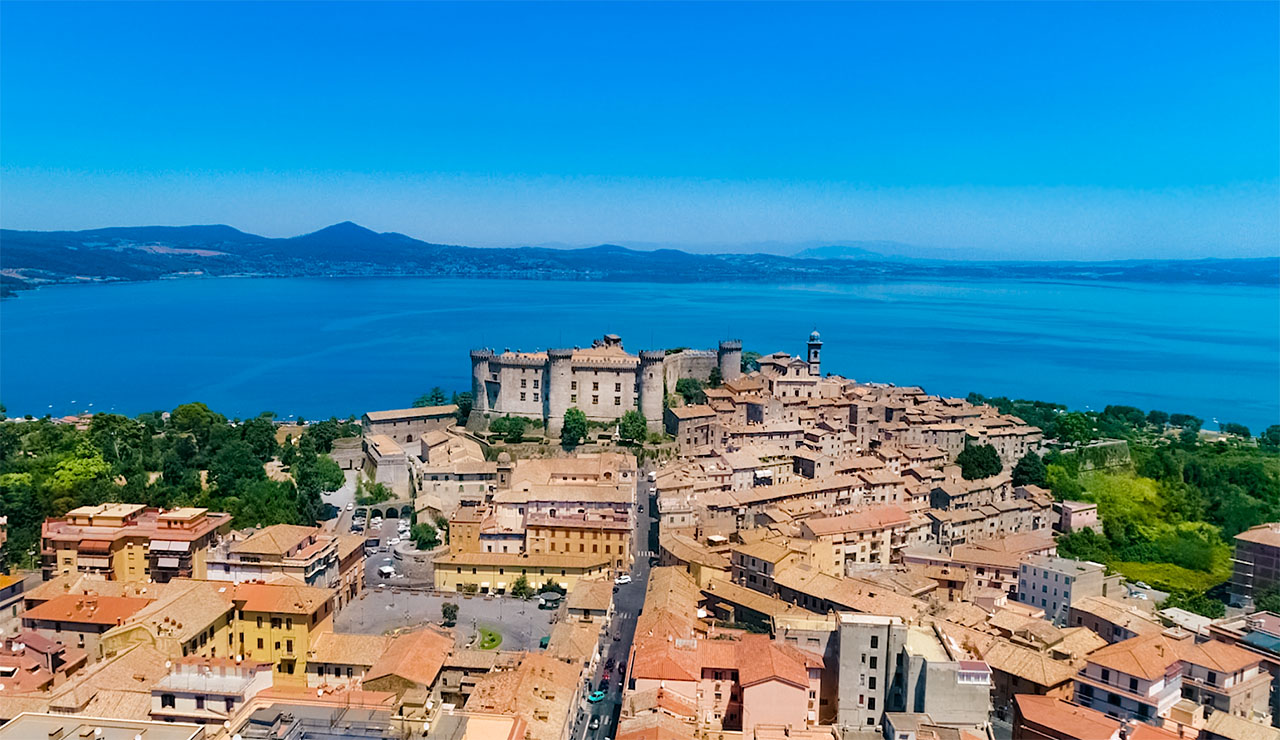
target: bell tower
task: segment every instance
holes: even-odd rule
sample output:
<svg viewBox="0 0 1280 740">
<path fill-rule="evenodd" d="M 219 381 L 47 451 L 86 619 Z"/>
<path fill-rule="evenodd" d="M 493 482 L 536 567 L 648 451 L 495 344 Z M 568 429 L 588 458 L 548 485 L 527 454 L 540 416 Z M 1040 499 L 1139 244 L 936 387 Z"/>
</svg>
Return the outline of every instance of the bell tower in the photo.
<svg viewBox="0 0 1280 740">
<path fill-rule="evenodd" d="M 820 356 L 822 344 L 819 332 L 815 330 L 810 334 L 808 342 L 808 355 L 807 359 L 809 367 L 809 374 L 813 376 L 821 376 L 820 363 Z"/>
</svg>

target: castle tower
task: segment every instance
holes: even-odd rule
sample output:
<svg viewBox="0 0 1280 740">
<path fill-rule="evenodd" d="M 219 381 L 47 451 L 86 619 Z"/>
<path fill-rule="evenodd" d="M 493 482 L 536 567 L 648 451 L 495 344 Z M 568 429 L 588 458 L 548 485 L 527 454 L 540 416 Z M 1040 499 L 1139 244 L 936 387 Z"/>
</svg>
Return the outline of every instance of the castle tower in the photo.
<svg viewBox="0 0 1280 740">
<path fill-rule="evenodd" d="M 808 354 L 809 374 L 815 376 L 821 376 L 820 363 L 820 355 L 822 344 L 819 332 L 815 330 L 811 334 L 808 341 Z"/>
<path fill-rule="evenodd" d="M 660 428 L 663 422 L 663 403 L 664 381 L 663 364 L 665 357 L 665 352 L 658 350 L 644 350 L 639 353 L 639 366 L 637 372 L 638 400 L 639 409 L 651 428 Z"/>
<path fill-rule="evenodd" d="M 718 350 L 718 365 L 721 377 L 723 381 L 733 380 L 741 376 L 742 341 L 736 339 L 720 340 Z"/>
<path fill-rule="evenodd" d="M 547 349 L 548 363 L 545 403 L 548 429 L 557 435 L 562 427 L 565 412 L 574 404 L 570 403 L 572 379 L 572 360 L 573 350 L 569 348 Z"/>
<path fill-rule="evenodd" d="M 488 395 L 486 385 L 490 370 L 489 366 L 490 360 L 494 355 L 491 349 L 473 349 L 470 353 L 472 368 L 472 385 L 473 403 L 472 412 L 473 416 L 487 414 L 490 410 L 488 403 Z"/>
</svg>

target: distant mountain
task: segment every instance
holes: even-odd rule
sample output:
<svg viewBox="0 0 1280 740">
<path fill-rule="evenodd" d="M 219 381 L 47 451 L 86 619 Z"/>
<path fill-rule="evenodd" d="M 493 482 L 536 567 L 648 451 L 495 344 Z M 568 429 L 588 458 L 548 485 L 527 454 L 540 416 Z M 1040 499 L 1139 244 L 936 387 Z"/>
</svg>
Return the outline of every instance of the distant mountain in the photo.
<svg viewBox="0 0 1280 740">
<path fill-rule="evenodd" d="M 56 283 L 143 280 L 197 276 L 350 276 L 387 275 L 479 278 L 572 279 L 663 282 L 719 281 L 782 282 L 897 280 L 1012 279 L 1090 280 L 1275 285 L 1280 278 L 1280 259 L 1086 262 L 948 261 L 949 250 L 934 250 L 891 242 L 860 242 L 804 248 L 792 257 L 769 253 L 696 254 L 674 249 L 638 250 L 615 244 L 573 249 L 559 246 L 480 248 L 430 243 L 394 232 L 379 233 L 347 221 L 289 239 L 261 237 L 223 225 L 116 227 L 77 231 L 32 231 L 0 230 L 0 290 L 4 293 Z"/>
</svg>

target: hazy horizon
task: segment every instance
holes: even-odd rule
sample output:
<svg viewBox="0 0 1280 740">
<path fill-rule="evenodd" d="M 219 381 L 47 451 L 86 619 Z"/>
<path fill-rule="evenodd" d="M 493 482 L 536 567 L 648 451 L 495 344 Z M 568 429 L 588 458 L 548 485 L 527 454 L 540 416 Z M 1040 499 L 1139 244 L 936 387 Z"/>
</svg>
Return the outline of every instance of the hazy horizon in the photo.
<svg viewBox="0 0 1280 740">
<path fill-rule="evenodd" d="M 44 230 L 224 223 L 262 236 L 295 236 L 344 220 L 437 243 L 489 246 L 617 244 L 714 252 L 887 241 L 993 259 L 1107 259 L 1277 256 L 1280 244 L 1280 6 L 1274 3 L 640 4 L 9 4 L 0 31 L 1 227 Z"/>
</svg>

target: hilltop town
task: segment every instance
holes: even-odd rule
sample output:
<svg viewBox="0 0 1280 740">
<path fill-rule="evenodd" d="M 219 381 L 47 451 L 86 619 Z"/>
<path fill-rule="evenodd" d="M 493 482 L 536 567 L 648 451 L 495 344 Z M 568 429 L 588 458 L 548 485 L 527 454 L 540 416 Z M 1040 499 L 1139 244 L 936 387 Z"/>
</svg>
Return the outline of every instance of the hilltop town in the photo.
<svg viewBox="0 0 1280 740">
<path fill-rule="evenodd" d="M 1237 535 L 1229 613 L 1216 619 L 1164 602 L 1170 594 L 1058 549 L 1062 538 L 1105 530 L 1097 502 L 1064 498 L 1023 474 L 1049 450 L 1085 450 L 991 404 L 843 377 L 823 364 L 823 338 L 816 330 L 790 351 L 756 356 L 732 338 L 708 348 L 628 351 L 619 335 L 606 335 L 585 346 L 530 352 L 484 348 L 470 352 L 472 388 L 462 401 L 366 412 L 356 423 L 317 426 L 219 420 L 189 407 L 150 422 L 155 437 L 198 446 L 231 434 L 206 468 L 166 461 L 144 476 L 150 485 L 179 477 L 224 512 L 175 494 L 165 506 L 128 502 L 131 480 L 96 479 L 119 492 L 42 520 L 31 568 L 0 576 L 0 738 L 291 739 L 420 737 L 453 740 L 969 740 L 1023 738 L 1070 740 L 1280 740 L 1280 614 L 1255 609 L 1254 600 L 1280 586 L 1280 523 L 1251 527 Z M 296 491 L 296 506 L 274 524 L 257 491 Z M 70 417 L 40 427 L 103 431 L 95 417 Z M 260 450 L 244 465 L 233 450 Z M 1093 443 L 1108 455 L 1124 444 Z"/>
</svg>

